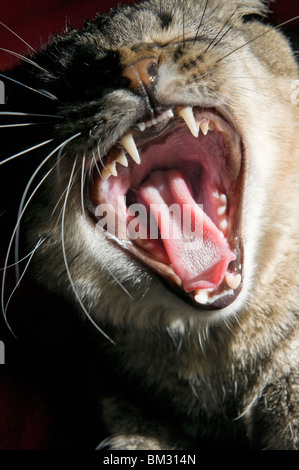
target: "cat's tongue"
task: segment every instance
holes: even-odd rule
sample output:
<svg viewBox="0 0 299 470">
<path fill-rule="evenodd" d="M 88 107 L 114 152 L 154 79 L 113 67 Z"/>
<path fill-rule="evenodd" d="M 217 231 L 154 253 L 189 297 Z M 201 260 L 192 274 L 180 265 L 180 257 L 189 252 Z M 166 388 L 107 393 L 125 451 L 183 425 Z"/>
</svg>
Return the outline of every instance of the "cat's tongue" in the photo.
<svg viewBox="0 0 299 470">
<path fill-rule="evenodd" d="M 230 249 L 226 239 L 209 217 L 194 200 L 183 176 L 178 169 L 163 171 L 154 171 L 139 189 L 139 195 L 150 208 L 151 213 L 159 227 L 163 241 L 164 247 L 174 270 L 181 279 L 185 292 L 201 289 L 214 288 L 222 282 L 229 263 L 236 258 L 234 254 Z"/>
</svg>

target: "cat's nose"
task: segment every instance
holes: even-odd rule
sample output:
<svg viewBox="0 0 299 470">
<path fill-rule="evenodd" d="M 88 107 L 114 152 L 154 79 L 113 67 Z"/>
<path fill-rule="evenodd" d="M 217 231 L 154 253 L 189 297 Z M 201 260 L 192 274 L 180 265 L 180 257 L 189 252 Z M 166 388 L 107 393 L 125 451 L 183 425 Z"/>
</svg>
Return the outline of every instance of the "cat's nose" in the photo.
<svg viewBox="0 0 299 470">
<path fill-rule="evenodd" d="M 150 92 L 157 78 L 158 62 L 154 56 L 150 58 L 143 58 L 128 66 L 124 68 L 122 72 L 122 76 L 128 80 L 128 86 L 131 90 L 142 94 Z"/>
</svg>

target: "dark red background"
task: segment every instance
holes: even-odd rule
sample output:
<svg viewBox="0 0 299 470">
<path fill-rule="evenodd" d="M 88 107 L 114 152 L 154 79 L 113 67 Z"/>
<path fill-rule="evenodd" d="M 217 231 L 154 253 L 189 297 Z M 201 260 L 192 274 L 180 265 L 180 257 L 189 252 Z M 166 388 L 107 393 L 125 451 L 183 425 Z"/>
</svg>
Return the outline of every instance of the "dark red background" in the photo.
<svg viewBox="0 0 299 470">
<path fill-rule="evenodd" d="M 28 385 L 21 375 L 12 373 L 9 364 L 0 365 L 0 449 L 49 449 L 53 447 L 49 429 L 53 430 L 53 420 L 45 399 L 42 393 L 32 385 Z M 35 49 L 48 39 L 49 35 L 53 35 L 58 32 L 62 32 L 67 24 L 76 27 L 82 26 L 84 18 L 92 18 L 96 11 L 107 12 L 110 7 L 123 3 L 130 3 L 125 1 L 97 0 L 66 0 L 62 1 L 56 0 L 26 0 L 21 2 L 16 0 L 4 1 L 0 2 L 0 21 L 15 32 Z M 275 24 L 283 22 L 299 14 L 298 0 L 278 0 L 272 7 L 273 13 L 270 17 Z M 23 54 L 28 50 L 22 41 L 0 24 L 0 47 Z M 6 52 L 0 51 L 0 71 L 14 64 L 15 59 Z M 78 414 L 78 408 L 73 412 Z M 4 338 L 0 333 L 0 340 Z"/>
</svg>

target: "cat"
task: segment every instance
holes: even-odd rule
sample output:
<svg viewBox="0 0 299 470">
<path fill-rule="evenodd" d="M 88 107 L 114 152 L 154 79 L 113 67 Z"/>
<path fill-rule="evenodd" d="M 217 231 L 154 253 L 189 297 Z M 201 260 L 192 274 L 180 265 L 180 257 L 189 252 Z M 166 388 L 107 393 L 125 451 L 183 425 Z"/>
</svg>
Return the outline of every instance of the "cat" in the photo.
<svg viewBox="0 0 299 470">
<path fill-rule="evenodd" d="M 299 70 L 288 42 L 280 32 L 262 21 L 268 9 L 262 0 L 184 0 L 149 0 L 130 6 L 121 7 L 86 23 L 81 31 L 70 29 L 1 77 L 5 84 L 6 106 L 5 124 L 23 124 L 17 127 L 5 129 L 4 145 L 9 144 L 2 168 L 13 168 L 13 186 L 5 189 L 6 201 L 21 198 L 17 222 L 7 240 L 8 249 L 4 262 L 4 288 L 15 241 L 16 262 L 25 256 L 26 267 L 52 296 L 59 295 L 90 327 L 100 352 L 91 360 L 98 364 L 93 373 L 102 386 L 100 406 L 105 437 L 97 449 L 236 449 L 241 441 L 251 449 L 299 449 L 299 379 L 298 276 L 299 243 L 298 230 L 299 162 L 298 109 L 294 93 Z M 2 295 L 2 306 L 9 329 L 10 321 L 6 305 L 8 294 Z M 28 184 L 21 188 L 17 180 L 28 172 Z M 21 286 L 23 273 L 17 273 Z"/>
</svg>

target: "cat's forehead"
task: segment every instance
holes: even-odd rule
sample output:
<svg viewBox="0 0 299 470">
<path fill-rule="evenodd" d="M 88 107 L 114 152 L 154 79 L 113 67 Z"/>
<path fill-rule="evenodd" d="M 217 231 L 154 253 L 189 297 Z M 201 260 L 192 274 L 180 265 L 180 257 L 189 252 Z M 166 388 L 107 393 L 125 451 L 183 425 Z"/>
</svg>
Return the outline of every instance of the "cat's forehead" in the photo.
<svg viewBox="0 0 299 470">
<path fill-rule="evenodd" d="M 114 49 L 124 46 L 132 47 L 137 44 L 144 43 L 148 44 L 157 43 L 161 44 L 193 38 L 198 34 L 199 28 L 203 36 L 215 36 L 215 31 L 219 31 L 219 25 L 224 22 L 233 28 L 235 23 L 245 16 L 254 13 L 261 13 L 265 10 L 263 3 L 258 0 L 254 2 L 244 0 L 240 3 L 234 0 L 221 1 L 217 0 L 186 0 L 182 1 L 174 0 L 163 1 L 159 0 L 150 0 L 146 2 L 113 10 L 108 15 L 99 13 L 93 22 L 87 22 L 76 42 L 78 46 L 88 45 L 96 49 L 100 47 Z"/>
</svg>

